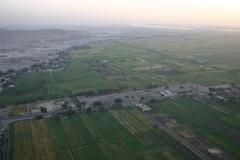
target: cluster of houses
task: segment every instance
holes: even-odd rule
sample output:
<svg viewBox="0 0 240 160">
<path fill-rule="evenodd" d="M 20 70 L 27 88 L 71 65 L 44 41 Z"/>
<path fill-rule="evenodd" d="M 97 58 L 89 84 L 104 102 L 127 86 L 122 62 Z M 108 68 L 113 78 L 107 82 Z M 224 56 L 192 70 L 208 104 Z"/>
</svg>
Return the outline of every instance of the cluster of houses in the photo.
<svg viewBox="0 0 240 160">
<path fill-rule="evenodd" d="M 79 111 L 89 110 L 94 111 L 102 110 L 104 108 L 113 108 L 121 106 L 124 107 L 130 107 L 128 106 L 135 107 L 139 108 L 143 112 L 152 110 L 148 105 L 151 100 L 157 100 L 172 99 L 176 96 L 188 95 L 201 95 L 205 96 L 209 92 L 208 87 L 201 86 L 193 84 L 185 84 L 183 85 L 177 85 L 169 87 L 160 87 L 144 89 L 136 90 L 131 90 L 123 92 L 113 93 L 100 95 L 84 96 L 84 95 L 71 98 L 67 98 L 63 99 L 50 101 L 46 102 L 41 102 L 37 104 L 35 108 L 33 108 L 32 112 L 40 112 L 42 108 L 46 108 L 47 112 L 62 111 L 69 109 Z"/>
<path fill-rule="evenodd" d="M 202 65 L 208 62 L 208 60 L 206 59 L 196 58 L 195 60 L 194 58 L 194 63 L 196 63 L 200 65 Z"/>
<path fill-rule="evenodd" d="M 58 55 L 59 56 L 54 59 L 48 60 L 49 59 L 43 60 L 42 59 L 39 63 L 29 66 L 29 67 L 18 70 L 15 70 L 11 69 L 7 71 L 3 72 L 0 71 L 0 94 L 4 88 L 15 87 L 15 86 L 12 81 L 17 75 L 28 72 L 29 73 L 34 72 L 38 72 L 42 70 L 45 70 L 51 68 L 51 69 L 55 69 L 63 67 L 66 63 L 66 59 L 67 51 L 60 51 L 57 53 Z"/>
<path fill-rule="evenodd" d="M 161 95 L 167 98 L 173 98 L 174 96 L 170 91 L 166 90 L 162 91 L 161 90 Z"/>
<path fill-rule="evenodd" d="M 32 113 L 36 113 L 40 112 L 44 108 L 48 112 L 61 111 L 70 110 L 68 109 L 75 111 L 82 111 L 86 110 L 97 111 L 102 110 L 106 108 L 113 108 L 121 106 L 124 107 L 134 107 L 134 106 L 138 108 L 143 112 L 147 111 L 151 111 L 151 107 L 146 104 L 153 99 L 166 99 L 173 98 L 174 94 L 168 90 L 158 91 L 154 93 L 149 92 L 151 91 L 145 90 L 137 90 L 135 91 L 131 91 L 127 92 L 110 94 L 104 95 L 87 97 L 85 96 L 81 96 L 72 98 L 68 98 L 44 102 L 40 102 L 34 105 L 31 110 Z"/>
<path fill-rule="evenodd" d="M 161 87 L 146 89 L 135 90 L 131 90 L 123 92 L 113 93 L 100 95 L 90 96 L 78 96 L 70 98 L 65 98 L 56 100 L 41 102 L 36 103 L 32 105 L 31 109 L 31 113 L 34 114 L 44 112 L 50 112 L 55 113 L 53 112 L 78 111 L 99 111 L 103 110 L 107 108 L 126 107 L 135 107 L 139 109 L 144 112 L 153 110 L 148 104 L 153 100 L 159 100 L 172 99 L 176 96 L 193 96 L 196 98 L 200 97 L 200 99 L 205 99 L 213 96 L 215 100 L 220 100 L 224 101 L 229 100 L 240 100 L 240 86 L 234 86 L 230 85 L 224 86 L 207 87 L 193 84 L 186 84 L 184 85 L 177 85 L 169 87 Z"/>
<path fill-rule="evenodd" d="M 240 85 L 234 84 L 229 84 L 225 85 L 212 87 L 209 87 L 209 98 L 212 99 L 218 100 L 221 101 L 230 101 L 235 102 L 240 100 Z"/>
<path fill-rule="evenodd" d="M 25 69 L 24 68 L 24 72 L 38 72 L 42 70 L 51 69 L 55 69 L 63 67 L 66 63 L 66 58 L 65 58 L 67 54 L 67 52 L 65 51 L 60 51 L 57 53 L 58 55 L 59 56 L 53 59 L 50 59 L 42 60 L 38 63 L 31 66 Z"/>
<path fill-rule="evenodd" d="M 12 77 L 17 75 L 11 73 L 8 73 L 0 75 L 0 94 L 4 88 L 11 87 L 15 87 L 15 86 L 12 81 L 11 78 Z"/>
<path fill-rule="evenodd" d="M 30 110 L 30 111 L 32 114 L 42 112 L 49 112 L 60 111 L 67 108 L 75 108 L 75 105 L 73 105 L 72 100 L 70 104 L 70 99 L 60 99 L 58 100 L 53 100 L 44 102 L 40 102 L 33 104 Z"/>
</svg>

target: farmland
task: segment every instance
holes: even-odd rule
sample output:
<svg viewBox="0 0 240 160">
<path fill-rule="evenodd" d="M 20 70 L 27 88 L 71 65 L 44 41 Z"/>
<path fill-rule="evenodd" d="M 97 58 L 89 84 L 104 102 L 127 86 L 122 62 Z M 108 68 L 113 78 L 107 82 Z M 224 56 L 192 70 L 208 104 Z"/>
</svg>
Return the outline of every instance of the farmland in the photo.
<svg viewBox="0 0 240 160">
<path fill-rule="evenodd" d="M 240 111 L 238 104 L 218 103 L 209 103 L 207 104 L 186 98 L 176 98 L 178 99 L 151 103 L 152 111 L 147 113 L 142 112 L 134 107 L 87 113 L 75 113 L 67 118 L 61 119 L 55 117 L 39 120 L 22 121 L 15 123 L 10 126 L 11 140 L 11 159 L 17 160 L 26 159 L 80 159 L 109 159 L 171 159 L 185 159 L 183 160 L 192 159 L 239 159 L 240 155 L 239 150 L 240 144 L 239 139 L 240 133 L 238 120 Z"/>
<path fill-rule="evenodd" d="M 11 84 L 0 93 L 0 107 L 2 105 L 3 125 L 11 123 L 9 127 L 10 139 L 10 159 L 15 160 L 26 160 L 31 159 L 48 160 L 76 160 L 80 159 L 93 160 L 119 160 L 139 160 L 144 159 L 149 160 L 160 159 L 177 160 L 193 160 L 197 159 L 210 160 L 224 159 L 233 160 L 240 159 L 240 114 L 239 101 L 240 89 L 239 85 L 240 79 L 240 42 L 240 33 L 195 30 L 195 31 L 129 29 L 120 32 L 118 36 L 109 37 L 103 40 L 95 41 L 87 44 L 83 47 L 76 47 L 67 51 L 55 68 L 47 67 L 33 68 L 15 75 L 13 79 L 8 79 Z M 143 113 L 144 107 L 149 111 Z M 41 117 L 43 114 L 43 119 L 33 119 Z M 6 83 L 4 79 L 0 82 Z"/>
<path fill-rule="evenodd" d="M 100 112 L 102 113 L 76 114 L 70 117 L 66 120 L 59 120 L 55 118 L 52 118 L 44 120 L 37 120 L 18 122 L 11 126 L 12 140 L 13 138 L 11 154 L 13 159 L 17 160 L 24 159 L 79 159 L 81 156 L 81 159 L 134 159 L 170 159 L 174 158 L 181 159 L 198 159 L 195 155 L 179 144 L 165 133 L 161 131 L 156 132 L 151 129 L 151 124 L 146 125 L 139 122 L 143 119 L 136 120 L 128 125 L 133 125 L 131 128 L 137 132 L 132 132 L 131 129 L 122 124 L 109 112 Z M 126 111 L 128 117 L 127 121 L 134 118 L 132 115 L 132 111 L 118 110 L 116 114 L 122 114 Z"/>
<path fill-rule="evenodd" d="M 223 84 L 229 82 L 239 82 L 240 78 L 239 65 L 239 33 L 233 33 L 203 32 L 196 32 L 164 31 L 147 31 L 135 31 L 135 34 L 139 34 L 140 38 L 133 36 L 134 31 L 131 31 L 128 37 L 116 38 L 118 39 L 90 43 L 88 48 L 71 50 L 66 59 L 66 66 L 58 69 L 43 70 L 39 72 L 24 73 L 16 77 L 13 83 L 15 87 L 5 89 L 0 96 L 0 104 L 7 104 L 26 103 L 46 99 L 52 99 L 67 96 L 73 96 L 90 91 L 96 94 L 100 94 L 105 91 L 113 91 L 171 84 L 191 82 L 206 85 L 212 85 Z"/>
<path fill-rule="evenodd" d="M 219 103 L 213 103 L 209 102 L 205 103 L 187 99 L 179 98 L 175 101 L 168 101 L 157 103 L 152 105 L 156 112 L 160 113 L 168 117 L 170 117 L 177 121 L 181 126 L 184 126 L 185 130 L 191 129 L 192 131 L 196 133 L 195 138 L 199 139 L 201 143 L 205 143 L 211 146 L 218 147 L 234 156 L 239 158 L 240 154 L 239 150 L 240 144 L 239 139 L 240 135 L 239 124 L 237 118 L 240 112 L 239 108 L 239 104 Z M 160 121 L 164 119 L 163 116 L 160 118 L 156 116 Z M 177 130 L 180 128 L 176 126 L 173 130 Z"/>
</svg>

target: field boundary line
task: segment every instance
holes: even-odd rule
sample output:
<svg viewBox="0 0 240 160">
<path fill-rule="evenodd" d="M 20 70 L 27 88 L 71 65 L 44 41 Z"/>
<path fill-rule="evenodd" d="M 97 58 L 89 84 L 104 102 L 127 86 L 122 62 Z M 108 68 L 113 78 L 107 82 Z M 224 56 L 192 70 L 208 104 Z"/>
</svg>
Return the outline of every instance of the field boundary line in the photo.
<svg viewBox="0 0 240 160">
<path fill-rule="evenodd" d="M 187 110 L 182 106 L 173 101 L 169 101 L 171 102 L 175 105 L 183 110 Z"/>
<path fill-rule="evenodd" d="M 71 160 L 74 160 L 71 149 L 68 150 L 70 151 L 68 151 L 71 158 Z"/>
<path fill-rule="evenodd" d="M 122 119 L 120 115 L 115 111 L 111 111 L 112 115 L 124 126 L 125 126 L 130 133 L 134 135 L 135 135 L 139 132 L 137 130 L 126 121 Z"/>
<path fill-rule="evenodd" d="M 203 160 L 212 160 L 212 158 L 211 158 L 205 154 L 203 153 L 195 147 L 186 141 L 182 140 L 181 137 L 180 137 L 175 133 L 169 129 L 159 122 L 157 121 L 149 115 L 148 116 L 149 118 L 157 124 L 158 124 L 158 125 L 160 128 L 161 129 L 169 135 L 178 142 L 182 145 L 184 146 L 197 156 Z"/>
</svg>

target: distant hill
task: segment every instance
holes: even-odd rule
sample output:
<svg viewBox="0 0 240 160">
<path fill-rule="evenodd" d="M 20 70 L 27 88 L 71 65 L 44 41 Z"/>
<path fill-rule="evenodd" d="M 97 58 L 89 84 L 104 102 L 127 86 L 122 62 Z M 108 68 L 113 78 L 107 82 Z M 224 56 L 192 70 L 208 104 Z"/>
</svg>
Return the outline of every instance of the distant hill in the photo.
<svg viewBox="0 0 240 160">
<path fill-rule="evenodd" d="M 0 29 L 0 44 L 12 43 L 10 42 L 15 41 L 14 38 L 14 37 L 11 32 L 11 31 L 6 30 L 4 29 Z"/>
<path fill-rule="evenodd" d="M 58 29 L 54 29 L 34 30 L 17 30 L 13 31 L 2 29 L 0 29 L 0 44 L 9 44 L 25 42 L 38 41 L 57 41 L 74 40 L 78 40 L 80 39 L 89 37 L 90 35 L 84 32 L 80 31 L 71 31 Z"/>
</svg>

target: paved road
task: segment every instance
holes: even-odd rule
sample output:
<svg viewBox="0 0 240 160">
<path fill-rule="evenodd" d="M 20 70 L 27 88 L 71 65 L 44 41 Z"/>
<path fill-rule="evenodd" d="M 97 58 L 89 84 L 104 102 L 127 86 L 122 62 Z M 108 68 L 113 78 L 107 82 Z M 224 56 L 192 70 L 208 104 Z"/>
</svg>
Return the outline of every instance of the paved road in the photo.
<svg viewBox="0 0 240 160">
<path fill-rule="evenodd" d="M 127 106 L 139 103 L 141 97 L 144 97 L 144 101 L 148 102 L 149 100 L 153 98 L 158 99 L 167 98 L 163 96 L 160 93 L 167 90 L 170 91 L 171 95 L 176 95 L 181 92 L 186 92 L 191 91 L 191 94 L 198 93 L 196 94 L 203 93 L 208 93 L 209 90 L 208 87 L 191 83 L 186 83 L 188 84 L 182 84 L 169 86 L 167 89 L 164 87 L 149 88 L 134 90 L 129 90 L 116 93 L 108 94 L 104 95 L 87 97 L 83 96 L 79 96 L 77 97 L 79 101 L 83 101 L 87 103 L 86 105 L 88 106 L 92 106 L 94 102 L 99 101 L 100 101 L 104 104 L 106 104 L 110 105 L 114 104 L 114 99 L 119 98 L 123 99 L 123 106 L 125 105 Z"/>
<path fill-rule="evenodd" d="M 104 104 L 111 106 L 113 103 L 114 105 L 114 99 L 119 98 L 123 99 L 123 105 L 127 106 L 134 105 L 140 102 L 141 97 L 144 97 L 144 101 L 148 101 L 153 98 L 159 99 L 164 98 L 161 94 L 162 90 L 163 91 L 167 89 L 164 87 L 155 87 L 157 88 L 152 88 L 133 90 L 126 90 L 121 92 L 96 96 L 89 97 L 81 96 L 77 97 L 79 101 L 84 101 L 87 103 L 86 106 L 92 106 L 94 102 L 99 101 L 100 101 Z M 36 115 L 39 115 L 39 113 L 35 114 L 30 114 L 22 116 L 10 117 L 8 115 L 9 110 L 11 110 L 11 106 L 9 106 L 4 109 L 0 109 L 0 130 L 5 127 L 10 123 L 18 121 L 33 119 Z M 184 91 L 190 91 L 188 90 L 194 91 L 190 93 L 199 92 L 201 92 L 200 91 L 205 93 L 208 92 L 208 87 L 195 84 L 191 83 L 186 83 L 188 84 L 182 84 L 169 86 L 167 90 L 171 92 L 173 95 Z M 62 112 L 60 111 L 52 111 L 52 112 L 45 114 L 41 114 L 45 116 L 51 116 L 55 113 Z M 58 107 L 61 109 L 61 106 Z"/>
<path fill-rule="evenodd" d="M 0 131 L 5 128 L 11 123 L 19 121 L 28 120 L 34 119 L 36 116 L 36 115 L 40 115 L 38 114 L 30 114 L 21 116 L 9 117 L 0 117 Z M 49 117 L 53 116 L 53 113 L 46 113 L 44 114 L 40 114 L 43 115 L 45 117 Z"/>
<path fill-rule="evenodd" d="M 54 112 L 42 113 L 38 113 L 28 114 L 20 116 L 8 117 L 10 116 L 4 117 L 0 117 L 0 131 L 9 125 L 9 124 L 14 122 L 28 120 L 35 119 L 37 115 L 41 115 L 46 118 L 52 117 L 57 114 L 59 113 L 63 113 L 65 111 L 52 111 Z M 80 109 L 73 109 L 73 111 L 77 111 Z"/>
</svg>

